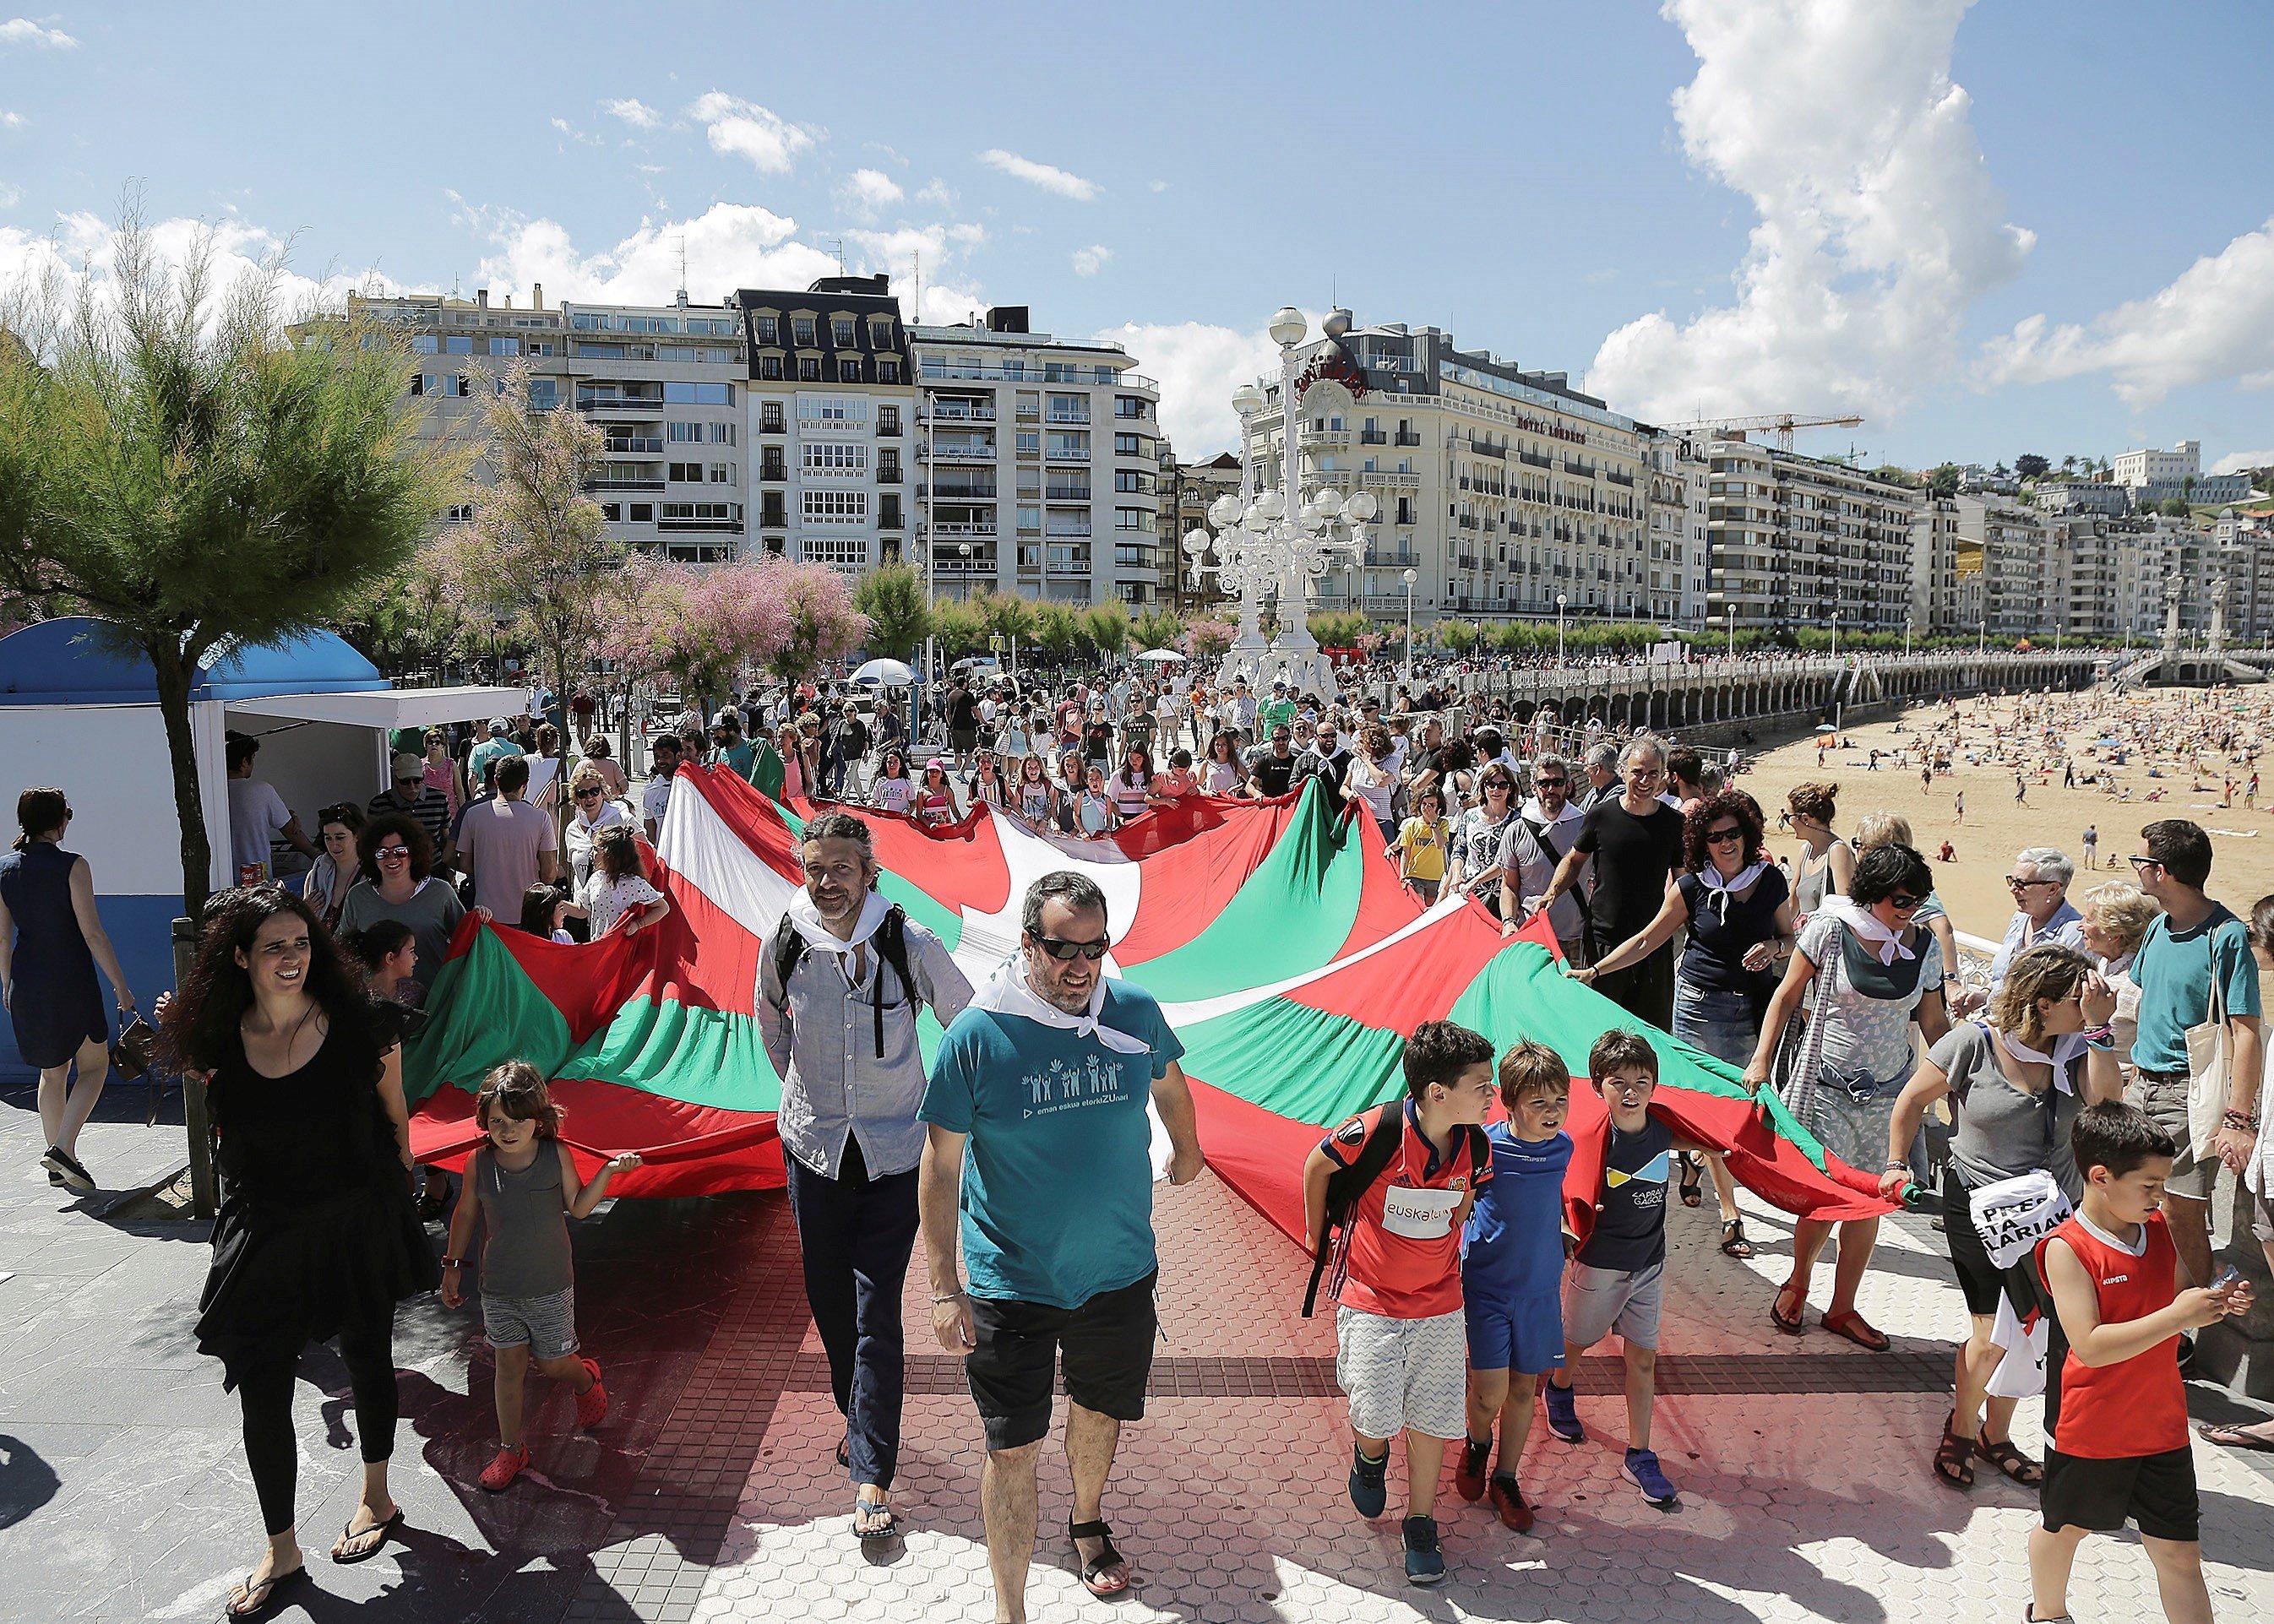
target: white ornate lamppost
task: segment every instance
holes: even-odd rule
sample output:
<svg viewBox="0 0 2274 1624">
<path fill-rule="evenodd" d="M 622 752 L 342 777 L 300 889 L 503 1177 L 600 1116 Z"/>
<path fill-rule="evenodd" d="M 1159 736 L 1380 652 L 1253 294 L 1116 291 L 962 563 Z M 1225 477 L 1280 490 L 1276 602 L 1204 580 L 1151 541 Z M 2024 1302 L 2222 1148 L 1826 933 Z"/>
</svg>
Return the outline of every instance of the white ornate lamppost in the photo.
<svg viewBox="0 0 2274 1624">
<path fill-rule="evenodd" d="M 1254 475 L 1248 425 L 1265 402 L 1253 384 L 1236 391 L 1232 402 L 1243 418 L 1243 477 L 1240 496 L 1221 498 L 1209 508 L 1216 534 L 1196 528 L 1182 539 L 1190 577 L 1197 588 L 1203 574 L 1214 574 L 1221 589 L 1241 596 L 1241 629 L 1227 658 L 1227 671 L 1258 682 L 1284 679 L 1301 691 L 1331 692 L 1332 670 L 1306 624 L 1310 583 L 1331 568 L 1359 561 L 1378 503 L 1363 490 L 1346 499 L 1329 487 L 1303 499 L 1300 487 L 1297 348 L 1307 335 L 1307 322 L 1299 311 L 1286 306 L 1276 313 L 1269 331 L 1281 350 L 1282 475 L 1279 488 L 1252 494 Z M 1276 640 L 1267 646 L 1261 634 L 1260 618 L 1266 595 L 1276 595 L 1280 626 Z M 1330 320 L 1328 336 L 1340 336 Z"/>
</svg>

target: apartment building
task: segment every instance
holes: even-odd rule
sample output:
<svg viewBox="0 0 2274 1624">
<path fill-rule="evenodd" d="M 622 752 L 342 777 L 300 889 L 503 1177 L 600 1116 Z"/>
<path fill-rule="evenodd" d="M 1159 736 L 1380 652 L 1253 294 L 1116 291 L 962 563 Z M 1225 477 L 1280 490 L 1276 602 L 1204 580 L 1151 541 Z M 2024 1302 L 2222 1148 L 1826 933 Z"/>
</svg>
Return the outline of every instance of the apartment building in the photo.
<svg viewBox="0 0 2274 1624">
<path fill-rule="evenodd" d="M 1749 441 L 1741 431 L 1708 441 L 1706 605 L 1712 623 L 1758 631 L 1786 625 L 1827 625 L 1856 631 L 1900 631 L 1912 609 L 1913 521 L 1925 493 L 1847 466 Z"/>
<path fill-rule="evenodd" d="M 1647 435 L 1645 457 L 1649 469 L 1648 515 L 1649 613 L 1662 623 L 1687 625 L 1702 621 L 1705 613 L 1706 539 L 1710 466 L 1698 452 L 1698 442 L 1683 434 L 1656 430 Z"/>
<path fill-rule="evenodd" d="M 2039 479 L 2031 487 L 2035 506 L 2042 512 L 2052 514 L 2087 512 L 2107 517 L 2124 517 L 2131 512 L 2132 501 L 2128 488 L 2112 482 Z"/>
<path fill-rule="evenodd" d="M 1228 600 L 1209 575 L 1196 589 L 1189 580 L 1178 580 L 1178 573 L 1184 562 L 1181 553 L 1182 538 L 1194 530 L 1213 530 L 1208 509 L 1221 495 L 1239 495 L 1243 480 L 1239 458 L 1228 451 L 1208 462 L 1190 464 L 1176 462 L 1168 440 L 1162 443 L 1160 550 L 1163 559 L 1163 575 L 1170 600 L 1187 612 L 1201 613 Z"/>
<path fill-rule="evenodd" d="M 1958 532 L 1964 541 L 1981 549 L 1984 585 L 1984 608 L 1990 637 L 2008 640 L 2050 632 L 2058 622 L 2052 542 L 2045 523 L 2035 511 L 2014 500 L 1961 493 L 1954 500 Z"/>
<path fill-rule="evenodd" d="M 1033 332 L 1025 306 L 997 306 L 972 323 L 911 328 L 918 389 L 915 503 L 918 533 L 942 593 L 989 589 L 1073 604 L 1156 602 L 1162 595 L 1163 537 L 1159 522 L 1158 387 L 1119 347 Z"/>
<path fill-rule="evenodd" d="M 2115 484 L 2135 489 L 2160 483 L 2175 484 L 2201 475 L 2200 441 L 2186 440 L 2171 451 L 2150 448 L 2127 451 L 2112 459 L 2112 479 Z"/>
<path fill-rule="evenodd" d="M 2121 623 L 2118 614 L 2117 564 L 2113 536 L 2105 517 L 2090 512 L 2040 515 L 2041 530 L 2050 576 L 2050 593 L 2045 610 L 2059 637 L 2097 642 L 2121 638 Z"/>
<path fill-rule="evenodd" d="M 1417 570 L 1412 607 L 1418 617 L 1554 617 L 1561 608 L 1573 618 L 1647 619 L 1653 613 L 1647 563 L 1645 429 L 1570 387 L 1565 373 L 1527 370 L 1487 351 L 1462 351 L 1443 330 L 1392 323 L 1359 327 L 1339 309 L 1297 357 L 1308 385 L 1298 402 L 1296 452 L 1302 490 L 1369 491 L 1380 508 L 1363 560 L 1319 580 L 1313 591 L 1320 605 L 1401 615 L 1407 606 L 1403 571 Z M 1267 402 L 1246 423 L 1247 447 L 1261 489 L 1277 485 L 1287 447 L 1276 375 L 1259 380 Z"/>
<path fill-rule="evenodd" d="M 804 289 L 740 289 L 734 297 L 746 351 L 746 436 L 755 467 L 752 478 L 758 546 L 763 552 L 855 574 L 908 554 L 911 426 L 917 402 L 907 332 L 885 275 L 823 277 Z"/>
<path fill-rule="evenodd" d="M 1980 615 L 1982 559 L 1979 544 L 1960 535 L 1955 501 L 1925 495 L 1913 511 L 1909 524 L 1910 545 L 1909 622 L 1920 635 L 1945 635 L 1976 630 Z"/>
<path fill-rule="evenodd" d="M 606 305 L 568 301 L 549 310 L 538 283 L 528 305 L 516 309 L 509 297 L 496 304 L 482 289 L 471 300 L 437 295 L 350 296 L 350 312 L 405 332 L 419 363 L 407 394 L 421 435 L 463 438 L 477 432 L 472 420 L 501 388 L 507 368 L 526 362 L 533 409 L 575 409 L 603 430 L 606 453 L 589 485 L 616 540 L 680 562 L 718 561 L 738 554 L 745 528 L 746 473 L 742 414 L 741 321 L 730 307 L 690 304 L 682 289 L 673 305 Z M 449 511 L 445 523 L 471 522 L 479 507 L 479 494 Z M 478 481 L 492 477 L 484 465 L 474 471 Z"/>
</svg>

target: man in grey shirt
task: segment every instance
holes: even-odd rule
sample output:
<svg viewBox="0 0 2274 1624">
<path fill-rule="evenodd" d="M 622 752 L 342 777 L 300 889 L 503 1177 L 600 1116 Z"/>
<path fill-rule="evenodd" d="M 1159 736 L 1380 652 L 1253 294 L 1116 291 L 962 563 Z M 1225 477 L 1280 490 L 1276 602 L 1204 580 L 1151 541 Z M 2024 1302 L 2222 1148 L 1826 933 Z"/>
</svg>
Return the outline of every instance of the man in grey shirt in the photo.
<svg viewBox="0 0 2274 1624">
<path fill-rule="evenodd" d="M 877 868 L 868 824 L 851 814 L 827 813 L 808 823 L 799 853 L 807 880 L 761 957 L 756 1006 L 763 1040 L 782 1085 L 778 1118 L 789 1199 L 800 1236 L 808 1301 L 830 1360 L 836 1402 L 848 1421 L 840 1458 L 856 1487 L 855 1530 L 862 1538 L 890 1538 L 897 1531 L 888 1500 L 896 1469 L 903 1397 L 902 1286 L 918 1227 L 917 1169 L 927 1129 L 916 1119 L 928 1074 L 917 1044 L 916 1008 L 928 1004 L 944 1026 L 966 1008 L 973 989 L 938 938 L 876 893 Z"/>
</svg>

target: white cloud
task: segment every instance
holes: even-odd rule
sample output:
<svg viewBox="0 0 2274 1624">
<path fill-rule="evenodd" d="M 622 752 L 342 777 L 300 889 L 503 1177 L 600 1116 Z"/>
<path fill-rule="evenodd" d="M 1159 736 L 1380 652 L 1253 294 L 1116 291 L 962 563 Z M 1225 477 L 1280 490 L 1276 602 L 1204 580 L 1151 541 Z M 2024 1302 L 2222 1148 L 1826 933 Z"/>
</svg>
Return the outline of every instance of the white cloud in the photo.
<svg viewBox="0 0 2274 1624">
<path fill-rule="evenodd" d="M 2211 474 L 2233 474 L 2266 467 L 2274 467 L 2274 447 L 2263 450 L 2231 453 L 2217 460 L 2209 470 Z"/>
<path fill-rule="evenodd" d="M 1922 0 L 1895 7 L 1876 0 L 1665 0 L 1664 13 L 1683 27 L 1700 63 L 1696 79 L 1672 99 L 1686 154 L 1699 169 L 1750 198 L 1758 214 L 1733 304 L 1707 310 L 1683 326 L 1659 312 L 1628 323 L 1604 340 L 1585 384 L 1622 410 L 1668 419 L 1718 412 L 1848 407 L 1879 414 L 1899 409 L 1954 368 L 1964 315 L 1981 294 L 2017 274 L 2034 237 L 2008 222 L 1970 124 L 1970 96 L 1949 79 L 1954 32 L 1973 0 Z"/>
<path fill-rule="evenodd" d="M 1094 276 L 1112 256 L 1112 250 L 1102 244 L 1093 244 L 1073 252 L 1071 257 L 1072 267 L 1076 274 L 1086 277 Z"/>
<path fill-rule="evenodd" d="M 1171 183 L 1163 179 L 1155 179 L 1148 183 L 1149 190 L 1156 194 L 1164 192 L 1170 189 Z"/>
<path fill-rule="evenodd" d="M 872 214 L 885 207 L 902 200 L 904 194 L 901 187 L 883 171 L 871 168 L 862 168 L 854 171 L 840 191 L 840 197 L 847 206 Z"/>
<path fill-rule="evenodd" d="M 2042 382 L 2101 372 L 2111 375 L 2116 393 L 2135 409 L 2153 405 L 2174 387 L 2233 377 L 2248 390 L 2274 387 L 2274 218 L 2257 229 L 2237 237 L 2218 253 L 2200 258 L 2170 284 L 2145 298 L 2127 302 L 2083 324 L 2052 325 L 2044 314 L 2032 315 L 1984 347 L 1979 378 L 1987 385 Z"/>
<path fill-rule="evenodd" d="M 979 161 L 1007 175 L 1073 200 L 1090 201 L 1099 196 L 1103 189 L 1096 183 L 1053 165 L 1034 161 L 1002 149 L 990 149 L 978 154 Z"/>
<path fill-rule="evenodd" d="M 600 138 L 577 130 L 563 118 L 555 117 L 550 120 L 551 125 L 560 133 L 581 144 L 598 147 L 603 144 Z"/>
<path fill-rule="evenodd" d="M 643 221 L 635 231 L 611 246 L 587 252 L 576 246 L 566 229 L 548 218 L 530 219 L 504 209 L 477 207 L 466 209 L 460 219 L 483 232 L 498 249 L 480 261 L 481 280 L 524 297 L 531 282 L 543 282 L 547 298 L 658 304 L 667 302 L 680 283 L 680 253 L 683 244 L 690 297 L 708 303 L 739 287 L 802 287 L 838 269 L 832 256 L 795 240 L 796 222 L 756 206 L 715 203 L 702 214 L 684 221 Z"/>
<path fill-rule="evenodd" d="M 763 106 L 713 90 L 698 98 L 689 109 L 689 116 L 706 125 L 706 132 L 712 149 L 722 155 L 742 157 L 763 173 L 787 173 L 798 154 L 815 146 L 822 132 L 786 121 Z"/>
<path fill-rule="evenodd" d="M 26 117 L 12 110 L 0 111 L 0 128 L 14 129 L 23 127 L 27 122 Z"/>
<path fill-rule="evenodd" d="M 953 207 L 959 199 L 959 194 L 942 179 L 936 177 L 915 193 L 915 201 L 945 209 Z"/>
<path fill-rule="evenodd" d="M 1098 340 L 1120 345 L 1137 361 L 1140 372 L 1155 378 L 1161 386 L 1161 423 L 1181 460 L 1190 461 L 1239 448 L 1239 419 L 1229 401 L 1234 388 L 1277 368 L 1277 350 L 1261 328 L 1245 332 L 1224 326 L 1187 322 L 1176 324 L 1127 324 L 1096 334 Z"/>
<path fill-rule="evenodd" d="M 604 100 L 599 104 L 603 112 L 636 128 L 651 129 L 658 125 L 659 118 L 656 110 L 635 98 L 627 97 Z"/>
<path fill-rule="evenodd" d="M 12 184 L 0 184 L 0 208 L 13 208 L 21 199 L 22 193 L 20 188 Z"/>
<path fill-rule="evenodd" d="M 30 19 L 18 18 L 0 23 L 0 47 L 27 46 L 51 49 L 75 49 L 80 41 L 59 30 L 46 27 Z"/>
</svg>

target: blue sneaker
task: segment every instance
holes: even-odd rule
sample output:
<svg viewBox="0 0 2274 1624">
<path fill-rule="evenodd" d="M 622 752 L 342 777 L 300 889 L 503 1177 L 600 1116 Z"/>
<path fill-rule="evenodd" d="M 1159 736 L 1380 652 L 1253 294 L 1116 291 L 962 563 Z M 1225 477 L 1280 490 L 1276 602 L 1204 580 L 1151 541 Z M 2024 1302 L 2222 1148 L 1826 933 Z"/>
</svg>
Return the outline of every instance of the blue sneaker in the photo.
<svg viewBox="0 0 2274 1624">
<path fill-rule="evenodd" d="M 1576 1410 L 1576 1395 L 1574 1388 L 1544 1381 L 1543 1387 L 1548 1429 L 1558 1439 L 1573 1443 L 1585 1442 L 1585 1432 Z"/>
<path fill-rule="evenodd" d="M 1622 1476 L 1637 1486 L 1646 1501 L 1660 1510 L 1678 1509 L 1679 1502 L 1676 1492 L 1661 1470 L 1658 1457 L 1651 1450 L 1630 1448 L 1626 1451 Z"/>
<path fill-rule="evenodd" d="M 1422 1586 L 1437 1585 L 1446 1578 L 1446 1565 L 1440 1551 L 1437 1524 L 1433 1517 L 1415 1515 L 1405 1517 L 1403 1525 L 1405 1571 L 1410 1583 Z"/>
<path fill-rule="evenodd" d="M 1380 1460 L 1368 1461 L 1354 1443 L 1349 1484 L 1349 1493 L 1353 1507 L 1364 1518 L 1374 1519 L 1382 1515 L 1386 1507 L 1386 1473 L 1388 1452 Z"/>
</svg>

